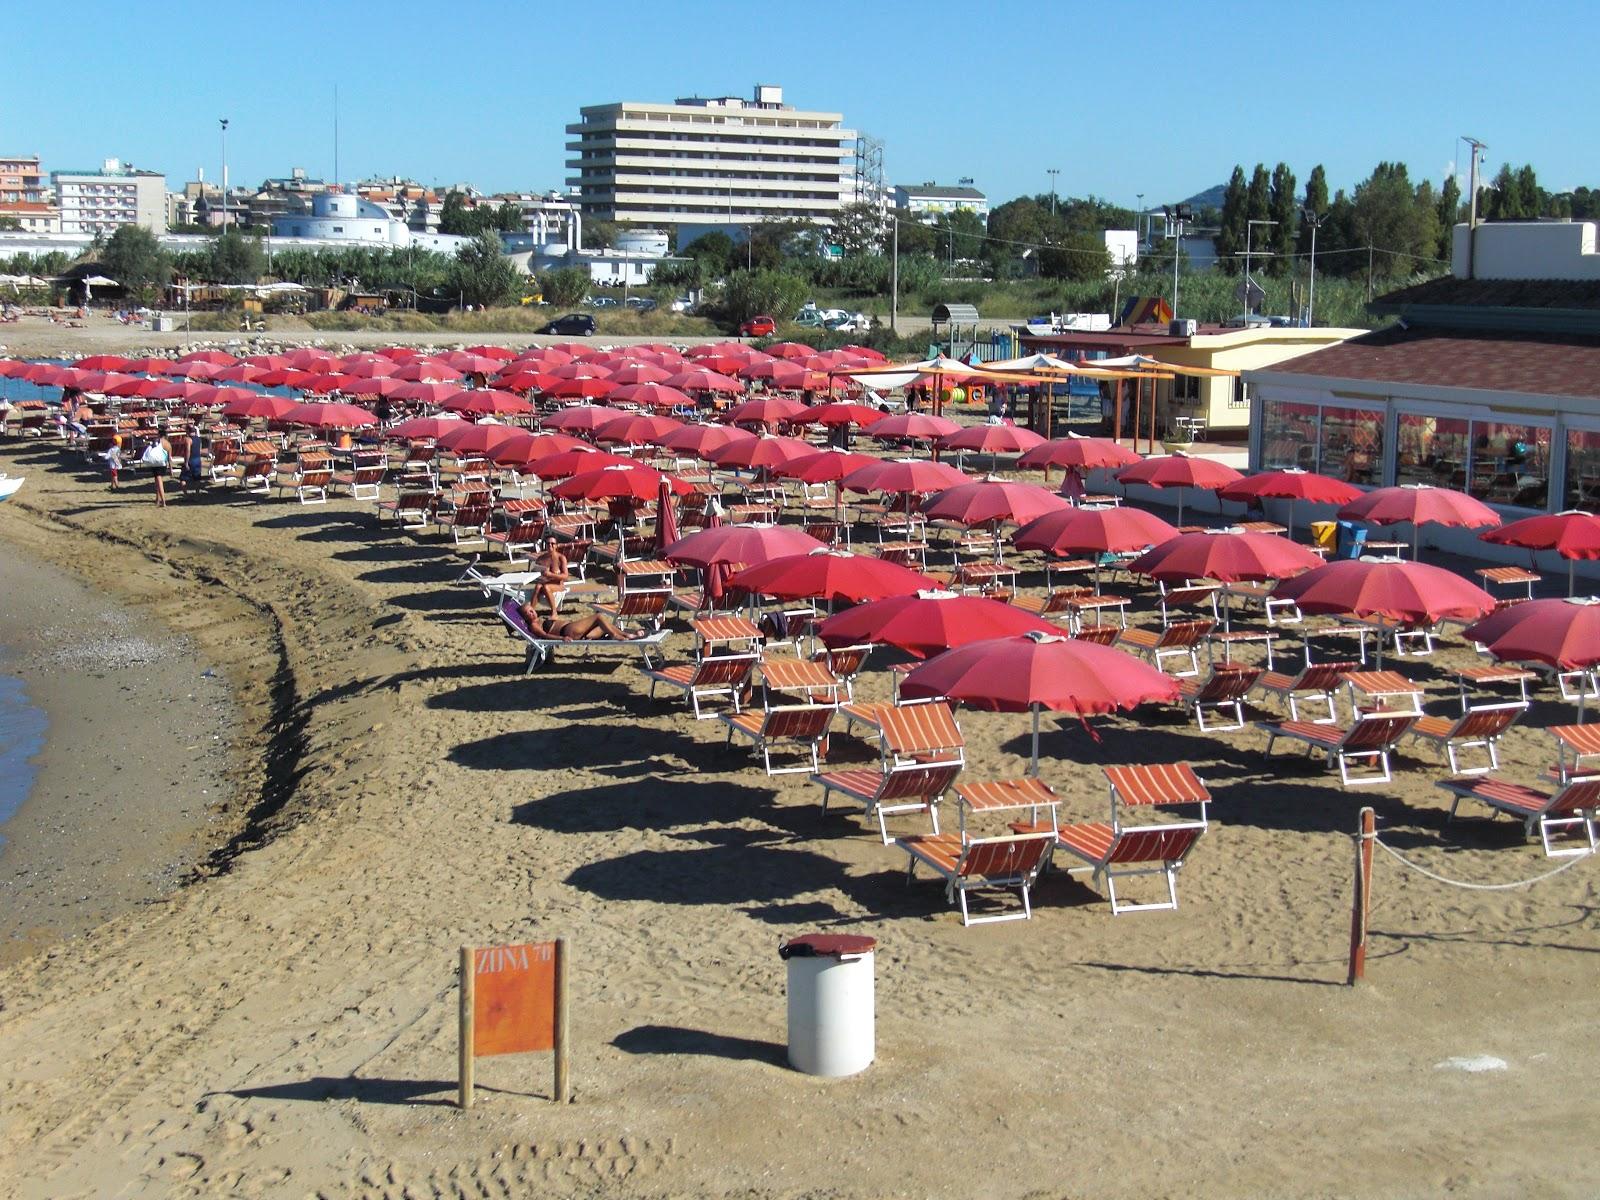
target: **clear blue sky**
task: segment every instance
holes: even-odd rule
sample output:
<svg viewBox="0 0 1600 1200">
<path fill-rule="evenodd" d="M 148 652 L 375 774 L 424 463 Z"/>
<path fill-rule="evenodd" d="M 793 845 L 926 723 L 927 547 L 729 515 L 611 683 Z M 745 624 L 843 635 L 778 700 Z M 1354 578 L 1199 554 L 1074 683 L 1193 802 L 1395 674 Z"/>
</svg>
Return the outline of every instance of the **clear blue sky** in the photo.
<svg viewBox="0 0 1600 1200">
<path fill-rule="evenodd" d="M 1236 4 L 1129 6 L 1055 0 L 898 3 L 748 0 L 744 3 L 521 4 L 489 0 L 261 5 L 88 3 L 62 8 L 27 4 L 5 19 L 8 60 L 34 66 L 13 76 L 0 110 L 0 152 L 41 153 L 47 169 L 89 166 L 113 155 L 166 173 L 173 188 L 203 167 L 209 179 L 221 173 L 217 118 L 227 115 L 230 180 L 252 183 L 302 165 L 315 177 L 333 175 L 333 82 L 340 84 L 342 178 L 405 174 L 429 184 L 468 181 L 488 191 L 564 187 L 564 127 L 584 104 L 749 92 L 756 82 L 781 84 L 790 104 L 843 112 L 848 125 L 885 141 L 888 182 L 951 182 L 968 175 L 995 201 L 1050 187 L 1045 168 L 1059 167 L 1059 192 L 1158 205 L 1224 181 L 1234 163 L 1288 161 L 1301 182 L 1320 160 L 1333 188 L 1353 186 L 1379 159 L 1399 160 L 1437 183 L 1459 155 L 1458 134 L 1487 141 L 1489 169 L 1531 161 L 1547 189 L 1600 185 L 1600 74 L 1592 60 L 1595 2 Z"/>
</svg>

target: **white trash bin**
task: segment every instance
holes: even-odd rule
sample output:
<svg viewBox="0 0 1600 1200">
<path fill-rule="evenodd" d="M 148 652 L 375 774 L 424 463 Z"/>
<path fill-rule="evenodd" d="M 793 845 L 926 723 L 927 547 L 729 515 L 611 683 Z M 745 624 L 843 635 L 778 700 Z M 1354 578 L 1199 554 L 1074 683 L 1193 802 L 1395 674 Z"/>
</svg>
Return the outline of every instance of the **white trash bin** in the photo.
<svg viewBox="0 0 1600 1200">
<path fill-rule="evenodd" d="M 798 1071 L 818 1076 L 841 1077 L 859 1073 L 872 1063 L 875 1053 L 874 938 L 857 935 L 808 934 L 780 945 L 780 956 L 787 961 L 788 1061 Z"/>
</svg>

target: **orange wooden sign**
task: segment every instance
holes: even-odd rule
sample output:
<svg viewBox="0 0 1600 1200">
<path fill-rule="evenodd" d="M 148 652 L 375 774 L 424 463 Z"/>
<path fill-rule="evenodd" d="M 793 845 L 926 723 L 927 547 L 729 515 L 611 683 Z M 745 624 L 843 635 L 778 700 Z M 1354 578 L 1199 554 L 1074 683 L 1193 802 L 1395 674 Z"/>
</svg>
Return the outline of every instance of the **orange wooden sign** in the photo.
<svg viewBox="0 0 1600 1200">
<path fill-rule="evenodd" d="M 473 1055 L 484 1056 L 552 1050 L 556 1043 L 556 946 L 553 941 L 474 949 L 473 953 L 472 1034 Z"/>
</svg>

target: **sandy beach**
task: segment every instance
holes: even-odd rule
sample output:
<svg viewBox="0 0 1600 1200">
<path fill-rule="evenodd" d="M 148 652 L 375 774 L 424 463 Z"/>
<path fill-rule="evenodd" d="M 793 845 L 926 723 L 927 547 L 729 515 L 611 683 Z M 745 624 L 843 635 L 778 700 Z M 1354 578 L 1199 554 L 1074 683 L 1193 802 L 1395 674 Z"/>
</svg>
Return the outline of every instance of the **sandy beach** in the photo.
<svg viewBox="0 0 1600 1200">
<path fill-rule="evenodd" d="M 1096 743 L 1073 721 L 1046 720 L 1043 776 L 1064 796 L 1063 819 L 1097 819 L 1105 807 L 1101 764 L 1190 760 L 1214 790 L 1213 825 L 1181 876 L 1178 911 L 1113 916 L 1100 894 L 1059 872 L 1040 882 L 1032 921 L 964 929 L 931 880 L 905 885 L 904 860 L 848 813 L 822 813 L 803 775 L 768 780 L 719 730 L 648 694 L 632 663 L 567 661 L 531 677 L 479 593 L 451 584 L 463 562 L 438 540 L 379 529 L 368 502 L 315 507 L 218 494 L 156 510 L 144 488 L 115 499 L 49 447 L 5 445 L 0 468 L 31 477 L 23 494 L 0 508 L 0 538 L 184 633 L 230 685 L 236 723 L 226 775 L 233 801 L 212 840 L 235 851 L 188 886 L 0 970 L 0 1193 L 33 1197 L 454 1197 L 504 1195 L 781 1198 L 899 1196 L 1588 1196 L 1600 1187 L 1588 1134 L 1597 883 L 1591 861 L 1526 890 L 1447 888 L 1379 856 L 1368 984 L 1344 987 L 1355 815 L 1374 804 L 1385 840 L 1434 872 L 1489 884 L 1540 875 L 1552 865 L 1512 824 L 1471 813 L 1447 827 L 1442 764 L 1430 748 L 1407 746 L 1394 785 L 1353 791 L 1288 751 L 1264 761 L 1261 732 L 1201 735 L 1180 712 L 1146 711 L 1105 724 Z M 457 947 L 562 935 L 574 946 L 574 1104 L 552 1106 L 544 1057 L 482 1060 L 477 1109 L 454 1109 Z M 782 938 L 816 928 L 877 936 L 877 1063 L 849 1080 L 817 1081 L 785 1067 Z M 1028 755 L 1027 717 L 963 711 L 970 779 L 1018 776 Z M 1533 782 L 1553 757 L 1545 726 L 1571 720 L 1571 707 L 1542 701 L 1502 747 L 1506 773 Z M 1460 648 L 1413 667 L 1441 711 Z M 884 672 L 872 671 L 864 695 L 886 698 Z M 865 752 L 839 736 L 839 762 Z M 1460 1069 L 1485 1055 L 1504 1069 Z"/>
</svg>

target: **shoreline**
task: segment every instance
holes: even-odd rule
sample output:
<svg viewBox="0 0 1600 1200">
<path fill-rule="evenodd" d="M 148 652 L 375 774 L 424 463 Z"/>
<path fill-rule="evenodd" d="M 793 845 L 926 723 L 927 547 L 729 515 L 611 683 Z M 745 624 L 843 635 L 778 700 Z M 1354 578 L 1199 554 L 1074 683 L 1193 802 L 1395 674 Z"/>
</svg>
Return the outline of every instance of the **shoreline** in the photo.
<svg viewBox="0 0 1600 1200">
<path fill-rule="evenodd" d="M 233 684 L 215 664 L 216 646 L 193 636 L 164 616 L 149 589 L 129 586 L 130 577 L 153 580 L 151 565 L 127 563 L 132 551 L 78 545 L 79 534 L 47 535 L 25 503 L 16 505 L 0 528 L 0 590 L 8 597 L 0 628 L 7 672 L 20 678 L 47 722 L 43 749 L 31 759 L 33 775 L 28 795 L 0 828 L 0 966 L 88 938 L 108 921 L 172 899 L 185 885 L 204 875 L 237 834 L 242 816 L 251 809 L 251 765 L 256 759 Z"/>
</svg>

